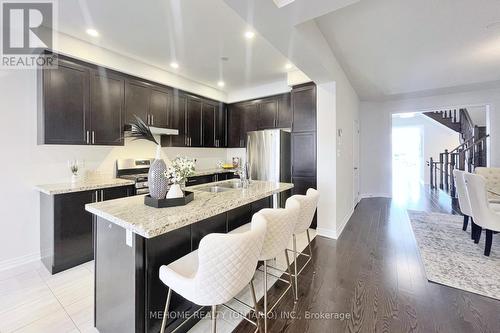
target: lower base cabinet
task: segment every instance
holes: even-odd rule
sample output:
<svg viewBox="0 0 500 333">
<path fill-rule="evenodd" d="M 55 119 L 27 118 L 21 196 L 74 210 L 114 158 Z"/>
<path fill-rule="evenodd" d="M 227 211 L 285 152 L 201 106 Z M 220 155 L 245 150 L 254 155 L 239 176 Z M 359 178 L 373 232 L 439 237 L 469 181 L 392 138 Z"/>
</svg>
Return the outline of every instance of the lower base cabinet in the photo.
<svg viewBox="0 0 500 333">
<path fill-rule="evenodd" d="M 132 195 L 134 191 L 134 186 L 121 186 L 89 191 L 84 191 L 52 195 L 40 193 L 40 249 L 42 262 L 52 275 L 94 259 L 93 234 L 93 215 L 85 210 L 85 205 L 94 202 L 115 199 Z"/>
</svg>

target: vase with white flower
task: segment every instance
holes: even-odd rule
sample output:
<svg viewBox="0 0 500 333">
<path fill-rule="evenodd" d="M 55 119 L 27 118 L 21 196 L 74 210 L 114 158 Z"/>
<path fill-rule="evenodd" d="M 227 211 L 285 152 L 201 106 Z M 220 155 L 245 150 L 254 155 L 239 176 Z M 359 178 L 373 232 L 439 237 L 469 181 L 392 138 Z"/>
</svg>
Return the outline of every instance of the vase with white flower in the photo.
<svg viewBox="0 0 500 333">
<path fill-rule="evenodd" d="M 194 175 L 195 167 L 195 162 L 191 159 L 187 157 L 181 156 L 177 156 L 171 163 L 167 168 L 165 172 L 165 176 L 172 184 L 166 196 L 166 199 L 183 197 L 184 195 L 183 189 L 184 189 L 187 178 Z"/>
</svg>

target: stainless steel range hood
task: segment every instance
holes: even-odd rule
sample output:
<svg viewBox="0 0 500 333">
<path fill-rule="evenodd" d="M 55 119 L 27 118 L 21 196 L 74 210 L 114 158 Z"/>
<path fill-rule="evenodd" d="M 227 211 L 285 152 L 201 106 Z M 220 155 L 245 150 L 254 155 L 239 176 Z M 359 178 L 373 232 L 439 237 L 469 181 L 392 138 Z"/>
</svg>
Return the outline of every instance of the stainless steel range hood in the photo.
<svg viewBox="0 0 500 333">
<path fill-rule="evenodd" d="M 150 126 L 151 133 L 155 135 L 178 135 L 179 133 L 180 132 L 176 129 L 162 128 L 158 127 Z"/>
<path fill-rule="evenodd" d="M 173 129 L 160 127 L 149 126 L 149 130 L 150 129 L 152 134 L 155 135 L 179 135 L 179 131 L 177 129 Z M 125 132 L 130 132 L 132 129 L 132 125 L 130 124 L 126 124 L 124 127 Z"/>
</svg>

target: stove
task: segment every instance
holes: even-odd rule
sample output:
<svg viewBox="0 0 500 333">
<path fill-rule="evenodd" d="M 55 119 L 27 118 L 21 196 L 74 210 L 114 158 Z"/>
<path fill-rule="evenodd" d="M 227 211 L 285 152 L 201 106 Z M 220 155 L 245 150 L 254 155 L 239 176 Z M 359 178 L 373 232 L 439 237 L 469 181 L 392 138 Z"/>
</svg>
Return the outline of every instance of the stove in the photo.
<svg viewBox="0 0 500 333">
<path fill-rule="evenodd" d="M 143 194 L 149 194 L 148 181 L 148 176 L 149 168 L 151 164 L 154 159 L 150 159 L 120 159 L 116 161 L 116 177 L 119 178 L 131 180 L 135 182 L 136 195 Z"/>
</svg>

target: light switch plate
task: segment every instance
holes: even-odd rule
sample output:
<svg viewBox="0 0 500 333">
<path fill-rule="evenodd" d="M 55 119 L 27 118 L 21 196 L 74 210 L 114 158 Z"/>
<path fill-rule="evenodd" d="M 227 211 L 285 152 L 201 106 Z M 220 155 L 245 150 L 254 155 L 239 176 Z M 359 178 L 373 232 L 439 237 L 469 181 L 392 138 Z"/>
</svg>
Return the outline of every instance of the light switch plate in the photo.
<svg viewBox="0 0 500 333">
<path fill-rule="evenodd" d="M 132 234 L 133 235 L 132 231 L 127 229 L 126 232 L 126 245 L 130 247 L 134 246 L 133 245 L 133 238 Z"/>
</svg>

